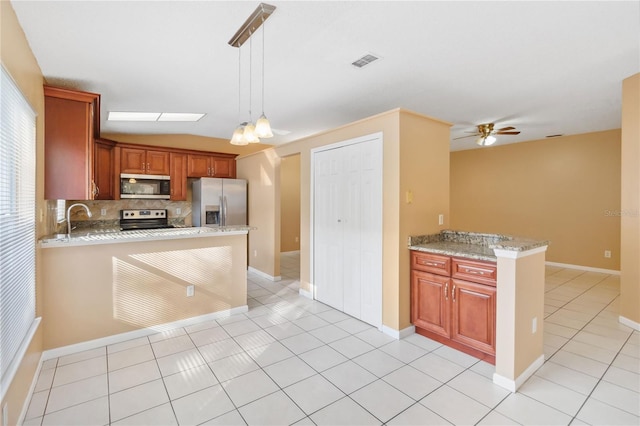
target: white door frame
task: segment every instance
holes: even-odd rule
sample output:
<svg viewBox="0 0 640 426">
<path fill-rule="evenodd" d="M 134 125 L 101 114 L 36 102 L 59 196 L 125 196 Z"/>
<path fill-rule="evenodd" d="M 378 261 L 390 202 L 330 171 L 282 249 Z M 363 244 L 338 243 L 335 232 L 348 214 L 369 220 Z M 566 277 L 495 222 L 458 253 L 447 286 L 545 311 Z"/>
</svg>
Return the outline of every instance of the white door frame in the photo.
<svg viewBox="0 0 640 426">
<path fill-rule="evenodd" d="M 381 140 L 383 150 L 384 146 L 383 131 L 374 133 L 314 148 L 310 150 L 310 212 L 309 223 L 310 261 L 309 268 L 310 287 L 311 295 L 315 301 L 316 295 L 314 253 L 314 228 L 315 230 L 314 219 L 315 179 L 315 154 L 321 152 L 339 148 L 350 145 L 362 143 L 375 140 Z M 380 329 L 382 326 L 382 304 L 381 302 L 380 321 Z M 382 154 L 382 167 L 384 170 L 384 157 Z M 380 288 L 381 295 L 380 296 L 382 302 L 382 288 Z M 382 169 L 381 174 L 382 180 L 384 175 Z"/>
</svg>

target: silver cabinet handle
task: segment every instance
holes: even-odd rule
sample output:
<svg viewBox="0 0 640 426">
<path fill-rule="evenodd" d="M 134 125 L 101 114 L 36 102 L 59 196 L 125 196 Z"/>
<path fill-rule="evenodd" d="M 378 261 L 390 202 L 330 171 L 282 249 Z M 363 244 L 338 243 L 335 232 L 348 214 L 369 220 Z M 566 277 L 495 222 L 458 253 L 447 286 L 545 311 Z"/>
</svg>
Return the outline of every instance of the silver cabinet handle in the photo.
<svg viewBox="0 0 640 426">
<path fill-rule="evenodd" d="M 444 289 L 445 295 L 445 300 L 448 300 L 448 288 L 449 284 L 448 281 L 445 285 L 445 291 Z"/>
<path fill-rule="evenodd" d="M 452 292 L 453 303 L 454 302 L 456 302 L 456 292 L 455 294 L 456 289 L 456 285 L 453 285 Z"/>
</svg>

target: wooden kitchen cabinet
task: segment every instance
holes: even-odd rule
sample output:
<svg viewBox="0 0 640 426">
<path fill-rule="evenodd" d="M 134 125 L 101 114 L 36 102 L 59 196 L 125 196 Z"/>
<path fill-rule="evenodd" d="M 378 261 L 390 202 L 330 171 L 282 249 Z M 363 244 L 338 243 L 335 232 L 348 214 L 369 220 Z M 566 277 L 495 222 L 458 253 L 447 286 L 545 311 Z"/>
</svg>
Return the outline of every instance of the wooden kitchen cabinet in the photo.
<svg viewBox="0 0 640 426">
<path fill-rule="evenodd" d="M 495 263 L 433 254 L 416 251 L 411 252 L 411 320 L 418 333 L 491 363 L 495 363 L 496 282 L 497 268 Z"/>
<path fill-rule="evenodd" d="M 174 201 L 187 201 L 187 154 L 176 153 L 172 152 L 170 155 L 170 178 L 171 194 L 170 199 Z"/>
<path fill-rule="evenodd" d="M 115 187 L 117 183 L 115 176 L 114 168 L 115 148 L 116 142 L 105 139 L 96 139 L 94 147 L 94 178 L 93 199 L 100 200 L 111 200 L 115 199 Z"/>
<path fill-rule="evenodd" d="M 94 198 L 95 183 L 94 178 L 94 139 L 99 135 L 100 113 L 100 95 L 98 94 L 48 86 L 44 85 L 45 121 L 44 163 L 45 175 L 44 183 L 45 189 L 45 199 L 90 200 Z"/>
<path fill-rule="evenodd" d="M 236 174 L 235 169 L 235 155 L 223 156 L 225 155 L 189 154 L 188 157 L 188 167 L 187 176 L 191 178 L 206 177 L 235 178 Z"/>
<path fill-rule="evenodd" d="M 170 153 L 167 151 L 142 149 L 126 147 L 122 147 L 120 155 L 120 173 L 159 175 L 170 175 Z"/>
</svg>

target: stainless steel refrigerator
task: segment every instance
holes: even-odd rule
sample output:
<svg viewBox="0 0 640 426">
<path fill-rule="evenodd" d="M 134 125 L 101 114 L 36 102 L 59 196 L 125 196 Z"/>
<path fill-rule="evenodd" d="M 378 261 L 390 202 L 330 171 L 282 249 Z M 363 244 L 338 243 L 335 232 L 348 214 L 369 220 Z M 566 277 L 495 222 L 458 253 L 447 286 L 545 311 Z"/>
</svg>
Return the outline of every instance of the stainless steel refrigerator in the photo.
<svg viewBox="0 0 640 426">
<path fill-rule="evenodd" d="M 201 178 L 193 182 L 192 203 L 192 214 L 193 226 L 207 226 L 211 227 L 247 225 L 247 181 L 242 179 Z"/>
</svg>

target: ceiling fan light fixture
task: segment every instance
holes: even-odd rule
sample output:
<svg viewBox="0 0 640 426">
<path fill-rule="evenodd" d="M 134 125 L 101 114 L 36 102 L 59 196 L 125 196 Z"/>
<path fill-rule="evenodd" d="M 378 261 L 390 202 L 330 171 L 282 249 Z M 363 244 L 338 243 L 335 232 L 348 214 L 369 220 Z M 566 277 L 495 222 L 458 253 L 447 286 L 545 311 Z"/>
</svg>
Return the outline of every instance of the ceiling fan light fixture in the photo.
<svg viewBox="0 0 640 426">
<path fill-rule="evenodd" d="M 489 146 L 495 143 L 496 142 L 496 138 L 495 137 L 491 135 L 486 135 L 488 136 L 481 136 L 481 137 L 477 139 L 476 143 L 481 146 Z"/>
</svg>

